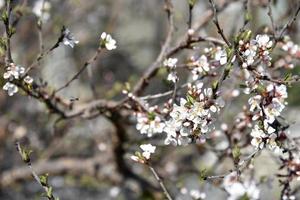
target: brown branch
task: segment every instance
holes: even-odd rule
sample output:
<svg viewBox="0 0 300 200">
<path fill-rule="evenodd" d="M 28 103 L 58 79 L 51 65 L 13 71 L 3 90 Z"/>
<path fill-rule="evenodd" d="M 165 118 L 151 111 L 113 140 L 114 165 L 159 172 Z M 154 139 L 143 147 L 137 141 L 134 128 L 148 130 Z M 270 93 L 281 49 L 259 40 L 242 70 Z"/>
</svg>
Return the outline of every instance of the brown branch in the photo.
<svg viewBox="0 0 300 200">
<path fill-rule="evenodd" d="M 95 53 L 89 60 L 84 63 L 84 64 L 76 74 L 72 76 L 73 77 L 62 86 L 55 91 L 55 93 L 56 93 L 64 89 L 69 86 L 72 82 L 78 78 L 89 65 L 96 61 L 100 54 L 102 49 L 100 46 Z"/>
<path fill-rule="evenodd" d="M 97 166 L 105 166 L 107 163 L 109 158 L 105 159 L 103 155 L 99 155 L 91 158 L 82 159 L 72 158 L 60 158 L 55 160 L 45 161 L 41 161 L 31 164 L 37 174 L 43 174 L 48 173 L 52 175 L 58 174 L 62 174 L 66 172 L 73 174 L 81 175 L 83 173 L 93 176 L 96 174 Z M 0 179 L 0 185 L 4 187 L 8 186 L 14 183 L 19 180 L 23 180 L 31 178 L 31 171 L 25 166 L 23 167 L 19 167 L 2 172 Z M 103 179 L 108 179 L 113 181 L 117 181 L 120 179 L 117 173 L 109 173 L 104 176 Z"/>
<path fill-rule="evenodd" d="M 267 13 L 270 19 L 273 32 L 274 39 L 275 37 L 276 39 L 277 32 L 273 16 L 272 11 L 272 6 L 271 8 L 272 4 L 271 6 L 272 0 L 268 0 L 268 13 Z"/>
<path fill-rule="evenodd" d="M 154 176 L 157 182 L 159 183 L 160 187 L 168 200 L 172 200 L 173 199 L 167 189 L 162 180 L 154 168 L 149 164 L 146 165 L 149 167 L 149 168 L 151 172 Z"/>
<path fill-rule="evenodd" d="M 223 39 L 225 43 L 226 43 L 228 47 L 231 47 L 231 43 L 229 41 L 226 37 L 224 33 L 222 28 L 220 26 L 218 18 L 218 11 L 215 4 L 214 0 L 209 0 L 210 3 L 212 7 L 213 11 L 214 20 L 213 21 L 217 28 L 218 32 Z"/>
<path fill-rule="evenodd" d="M 284 34 L 289 27 L 290 29 L 290 26 L 296 21 L 298 14 L 299 16 L 300 10 L 300 3 L 299 6 L 298 6 L 296 11 L 293 17 L 293 18 L 290 19 L 287 24 L 285 24 L 281 31 L 279 35 L 276 39 L 276 41 L 278 41 L 282 39 Z"/>
<path fill-rule="evenodd" d="M 5 58 L 6 66 L 8 66 L 8 64 L 13 62 L 11 51 L 11 46 L 12 28 L 10 22 L 12 8 L 11 7 L 11 0 L 6 0 L 5 3 L 5 10 L 6 16 L 3 20 L 4 26 L 5 24 L 6 41 L 6 56 Z"/>
<path fill-rule="evenodd" d="M 150 78 L 154 76 L 157 72 L 160 64 L 166 56 L 167 57 L 166 53 L 171 43 L 171 41 L 174 29 L 173 9 L 173 4 L 172 6 L 171 0 L 165 0 L 165 9 L 167 13 L 169 24 L 169 28 L 166 39 L 157 58 L 156 59 L 146 71 L 142 77 L 135 86 L 133 90 L 133 94 L 138 96 L 146 85 L 148 84 Z"/>
</svg>

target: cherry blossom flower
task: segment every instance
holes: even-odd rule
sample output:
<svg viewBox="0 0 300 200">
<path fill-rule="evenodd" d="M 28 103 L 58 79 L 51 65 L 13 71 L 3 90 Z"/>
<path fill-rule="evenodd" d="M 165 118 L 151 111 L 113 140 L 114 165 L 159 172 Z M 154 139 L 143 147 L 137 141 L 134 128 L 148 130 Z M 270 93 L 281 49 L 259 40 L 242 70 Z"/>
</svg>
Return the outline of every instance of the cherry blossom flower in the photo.
<svg viewBox="0 0 300 200">
<path fill-rule="evenodd" d="M 142 153 L 136 152 L 135 155 L 133 155 L 132 154 L 131 159 L 137 162 L 144 163 L 149 160 L 150 160 L 151 154 L 155 153 L 156 148 L 157 147 L 150 144 L 142 144 L 141 146 L 140 144 L 140 148 L 141 148 L 143 152 Z"/>
<path fill-rule="evenodd" d="M 75 39 L 74 35 L 70 32 L 70 30 L 66 28 L 63 32 L 63 41 L 62 41 L 64 45 L 69 46 L 72 48 L 74 48 L 75 44 L 77 44 L 80 42 L 76 40 Z"/>
<path fill-rule="evenodd" d="M 33 83 L 33 78 L 27 75 L 24 79 L 23 79 L 26 84 L 30 84 Z"/>
<path fill-rule="evenodd" d="M 158 116 L 153 113 L 146 114 L 144 113 L 137 113 L 137 123 L 136 127 L 141 133 L 142 134 L 147 134 L 149 138 L 150 137 L 155 134 L 158 133 L 162 133 L 165 125 L 164 124 L 161 120 L 159 116 Z"/>
<path fill-rule="evenodd" d="M 195 62 L 193 63 L 197 66 L 192 70 L 193 78 L 193 80 L 197 80 L 201 74 L 208 72 L 210 70 L 208 60 L 206 56 L 204 55 L 203 55 Z"/>
<path fill-rule="evenodd" d="M 3 78 L 6 79 L 12 80 L 15 79 L 19 79 L 25 72 L 25 68 L 21 66 L 17 65 L 16 65 L 13 63 L 11 63 L 9 67 L 7 67 L 6 72 L 3 74 Z"/>
<path fill-rule="evenodd" d="M 175 68 L 178 61 L 178 59 L 176 58 L 169 58 L 165 60 L 164 59 L 163 65 L 170 68 Z"/>
<path fill-rule="evenodd" d="M 225 65 L 227 62 L 227 55 L 226 50 L 221 48 L 222 47 L 217 47 L 217 51 L 215 53 L 215 60 L 219 61 L 220 63 L 220 65 Z"/>
<path fill-rule="evenodd" d="M 116 40 L 113 39 L 110 34 L 108 34 L 105 32 L 104 32 L 101 34 L 100 45 L 103 48 L 105 48 L 110 51 L 111 50 L 116 49 L 117 45 L 116 47 Z"/>
<path fill-rule="evenodd" d="M 175 83 L 179 80 L 178 79 L 176 71 L 175 72 L 176 65 L 178 61 L 178 59 L 176 58 L 169 58 L 165 60 L 164 60 L 163 64 L 166 68 L 167 67 L 171 70 L 167 77 L 167 80 L 172 82 Z"/>
<path fill-rule="evenodd" d="M 18 88 L 15 84 L 8 82 L 3 86 L 3 90 L 7 91 L 9 96 L 13 96 L 14 94 L 18 92 Z"/>
<path fill-rule="evenodd" d="M 296 55 L 300 50 L 298 45 L 293 43 L 292 41 L 288 41 L 284 43 L 281 48 L 282 50 L 287 52 L 291 55 Z"/>
<path fill-rule="evenodd" d="M 180 100 L 180 105 L 174 104 L 173 109 L 169 114 L 171 118 L 165 123 L 165 127 L 164 131 L 168 134 L 164 144 L 185 145 L 189 143 L 194 140 L 201 139 L 203 136 L 214 128 L 212 125 L 213 119 L 213 114 L 219 112 L 220 108 L 224 106 L 224 103 L 221 99 L 215 100 L 212 99 L 213 93 L 211 88 L 206 88 L 202 89 L 203 84 L 199 84 L 195 85 L 190 85 L 188 90 L 188 94 L 186 99 L 182 98 Z"/>
<path fill-rule="evenodd" d="M 181 194 L 190 196 L 192 199 L 197 200 L 202 200 L 206 199 L 206 195 L 205 193 L 200 191 L 201 190 L 194 189 L 190 189 L 190 190 L 184 187 L 185 188 L 181 188 L 180 190 Z"/>
<path fill-rule="evenodd" d="M 260 195 L 260 192 L 254 181 L 250 180 L 245 181 L 244 183 L 237 180 L 237 174 L 236 172 L 232 172 L 224 178 L 223 183 L 224 188 L 229 195 L 227 199 L 228 200 L 238 200 L 242 198 L 243 197 L 245 197 L 250 200 L 254 200 L 259 199 Z"/>
<path fill-rule="evenodd" d="M 156 148 L 157 147 L 150 144 L 142 144 L 144 145 L 140 145 L 140 147 L 143 151 L 142 154 L 144 157 L 145 158 L 148 160 L 150 159 L 151 154 L 155 153 Z"/>
<path fill-rule="evenodd" d="M 168 75 L 167 78 L 167 80 L 172 82 L 175 83 L 178 81 L 178 77 L 176 72 L 175 71 L 171 71 Z"/>
<path fill-rule="evenodd" d="M 261 48 L 265 50 L 266 49 L 268 49 L 272 47 L 273 43 L 270 39 L 270 37 L 269 36 L 264 34 L 265 35 L 257 35 L 255 39 L 255 40 L 257 43 L 259 48 Z"/>
</svg>

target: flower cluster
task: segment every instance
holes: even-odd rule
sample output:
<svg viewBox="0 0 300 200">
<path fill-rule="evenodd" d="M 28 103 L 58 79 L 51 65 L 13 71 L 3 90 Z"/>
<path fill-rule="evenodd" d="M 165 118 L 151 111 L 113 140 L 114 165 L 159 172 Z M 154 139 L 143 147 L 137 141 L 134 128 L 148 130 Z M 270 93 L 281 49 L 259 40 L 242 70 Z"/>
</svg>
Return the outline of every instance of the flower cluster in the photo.
<svg viewBox="0 0 300 200">
<path fill-rule="evenodd" d="M 10 63 L 9 67 L 6 68 L 6 72 L 3 74 L 3 78 L 7 80 L 7 81 L 3 87 L 3 90 L 7 91 L 8 95 L 11 96 L 18 92 L 18 88 L 12 81 L 21 79 L 24 74 L 25 76 L 25 68 L 21 66 L 17 65 L 13 64 L 15 63 Z M 33 80 L 30 76 L 26 76 L 23 80 L 26 84 L 30 84 L 34 81 Z"/>
<path fill-rule="evenodd" d="M 257 35 L 255 39 L 248 41 L 239 40 L 239 50 L 244 60 L 244 62 L 242 66 L 245 68 L 252 65 L 253 64 L 255 60 L 260 59 L 266 64 L 269 66 L 271 63 L 270 50 L 273 46 L 273 42 L 272 41 L 268 35 Z"/>
<path fill-rule="evenodd" d="M 284 108 L 286 103 L 285 100 L 287 97 L 287 90 L 285 85 L 278 85 L 273 83 L 268 85 L 264 88 L 260 88 L 260 94 L 250 98 L 248 102 L 249 102 L 250 106 L 250 111 L 253 112 L 252 120 L 259 120 L 259 124 L 255 125 L 255 126 L 251 133 L 252 138 L 251 144 L 257 148 L 261 149 L 267 145 L 269 149 L 274 150 L 279 153 L 280 148 L 278 147 L 277 142 L 278 132 L 274 124 L 277 118 L 281 113 Z"/>
<path fill-rule="evenodd" d="M 143 164 L 147 162 L 151 158 L 151 154 L 155 153 L 156 148 L 157 147 L 150 144 L 143 144 L 139 146 L 141 147 L 139 148 L 141 148 L 143 152 L 142 153 L 138 152 L 137 151 L 134 156 L 133 154 L 131 157 L 131 159 L 135 161 Z"/>
<path fill-rule="evenodd" d="M 169 68 L 170 72 L 168 75 L 167 80 L 172 82 L 175 83 L 179 80 L 178 79 L 176 71 L 175 72 L 176 65 L 178 61 L 178 59 L 176 58 L 170 58 L 166 59 L 163 63 L 164 66 Z"/>
<path fill-rule="evenodd" d="M 213 92 L 211 88 L 202 89 L 203 84 L 199 83 L 198 85 L 190 85 L 188 93 L 186 99 L 182 98 L 180 100 L 180 105 L 174 104 L 173 109 L 170 113 L 170 120 L 166 121 L 164 131 L 168 134 L 164 144 L 184 145 L 196 140 L 204 138 L 204 134 L 208 132 L 213 128 L 212 124 L 213 120 L 213 114 L 219 112 L 220 108 L 224 106 L 224 102 L 220 98 L 216 100 L 213 99 Z"/>
<path fill-rule="evenodd" d="M 226 191 L 229 195 L 228 200 L 234 200 L 245 199 L 254 200 L 259 199 L 260 195 L 260 192 L 256 184 L 253 180 L 248 180 L 244 182 L 242 182 L 238 181 L 236 172 L 232 172 L 224 178 L 223 182 L 223 186 Z"/>
<path fill-rule="evenodd" d="M 136 127 L 141 133 L 142 134 L 147 134 L 148 137 L 150 137 L 155 134 L 158 133 L 162 133 L 165 126 L 161 119 L 158 115 L 156 115 L 152 108 L 150 108 L 151 112 L 150 113 L 146 113 L 138 112 L 136 115 L 137 119 L 137 123 Z"/>
<path fill-rule="evenodd" d="M 103 48 L 105 48 L 110 51 L 111 50 L 116 49 L 117 45 L 116 47 L 116 40 L 113 39 L 110 34 L 108 34 L 105 32 L 104 32 L 101 34 L 100 45 Z"/>
</svg>

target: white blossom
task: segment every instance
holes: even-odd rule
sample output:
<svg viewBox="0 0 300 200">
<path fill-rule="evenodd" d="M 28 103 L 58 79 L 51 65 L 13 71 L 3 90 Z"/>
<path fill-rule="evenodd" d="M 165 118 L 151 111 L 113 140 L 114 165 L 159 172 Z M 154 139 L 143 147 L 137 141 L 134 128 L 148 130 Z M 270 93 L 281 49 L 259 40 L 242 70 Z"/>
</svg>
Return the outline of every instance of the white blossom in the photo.
<svg viewBox="0 0 300 200">
<path fill-rule="evenodd" d="M 101 47 L 105 48 L 110 51 L 111 50 L 116 49 L 117 45 L 116 47 L 116 40 L 113 39 L 110 34 L 108 34 L 105 32 L 104 31 L 101 35 L 101 38 L 100 43 Z"/>
<path fill-rule="evenodd" d="M 51 6 L 50 2 L 42 0 L 37 0 L 39 1 L 36 1 L 34 5 L 33 10 L 32 10 L 35 15 L 40 18 L 41 18 L 42 21 L 46 21 L 49 20 L 50 16 L 50 12 Z"/>
<path fill-rule="evenodd" d="M 226 176 L 225 177 L 223 181 L 223 185 L 226 191 L 229 195 L 227 199 L 228 200 L 238 200 L 245 196 L 250 200 L 255 200 L 259 199 L 260 195 L 260 191 L 257 186 L 255 182 L 251 180 L 248 180 L 243 183 L 244 182 L 239 182 L 237 179 L 237 174 L 236 172 L 232 172 L 232 173 Z"/>
<path fill-rule="evenodd" d="M 204 139 L 204 135 L 210 131 L 214 128 L 212 125 L 213 119 L 213 115 L 221 110 L 219 109 L 224 106 L 224 102 L 220 97 L 216 100 L 212 100 L 213 92 L 211 88 L 206 88 L 202 89 L 203 84 L 200 83 L 196 85 L 188 85 L 188 95 L 186 99 L 182 98 L 180 100 L 180 105 L 174 104 L 173 109 L 169 114 L 171 118 L 165 122 L 165 127 L 163 131 L 167 133 L 167 137 L 164 144 L 185 145 L 189 143 L 193 140 L 200 139 Z M 210 106 L 207 106 L 208 102 L 206 101 L 210 101 Z"/>
<path fill-rule="evenodd" d="M 221 48 L 222 47 L 217 47 L 217 50 L 215 54 L 215 60 L 219 61 L 221 65 L 225 65 L 227 62 L 227 55 L 226 50 Z"/>
<path fill-rule="evenodd" d="M 298 45 L 293 43 L 292 41 L 287 41 L 287 42 L 283 44 L 281 48 L 285 51 L 292 55 L 295 55 L 300 50 Z"/>
<path fill-rule="evenodd" d="M 268 49 L 266 48 L 271 48 L 273 44 L 273 42 L 271 41 L 269 36 L 265 34 L 263 35 L 257 35 L 255 39 L 255 40 L 257 43 L 259 48 Z"/>
<path fill-rule="evenodd" d="M 75 44 L 77 44 L 80 42 L 76 40 L 75 39 L 74 35 L 70 32 L 70 30 L 66 28 L 63 33 L 63 41 L 62 41 L 64 45 L 69 46 L 72 48 L 74 48 Z"/>
<path fill-rule="evenodd" d="M 165 60 L 164 59 L 163 65 L 170 68 L 175 68 L 178 61 L 178 59 L 176 58 L 169 58 Z"/>
<path fill-rule="evenodd" d="M 262 99 L 261 95 L 256 95 L 256 96 L 249 98 L 248 102 L 250 105 L 250 110 L 252 113 L 255 109 L 260 107 L 260 104 Z"/>
<path fill-rule="evenodd" d="M 172 82 L 175 83 L 178 81 L 178 77 L 176 72 L 175 71 L 171 71 L 168 75 L 167 78 L 167 80 Z"/>
<path fill-rule="evenodd" d="M 11 63 L 9 67 L 6 68 L 6 72 L 3 74 L 3 78 L 6 79 L 12 80 L 15 79 L 19 79 L 25 72 L 25 68 L 21 66 L 17 65 L 16 65 L 13 63 Z"/>
<path fill-rule="evenodd" d="M 7 91 L 9 96 L 13 96 L 14 94 L 18 92 L 18 88 L 15 84 L 8 82 L 3 86 L 3 90 Z"/>
<path fill-rule="evenodd" d="M 27 75 L 24 79 L 24 82 L 28 84 L 34 83 L 33 82 L 33 78 Z"/>
<path fill-rule="evenodd" d="M 154 134 L 157 133 L 162 133 L 165 125 L 161 120 L 159 116 L 153 116 L 149 117 L 147 114 L 141 113 L 137 113 L 137 123 L 136 127 L 141 133 L 142 134 L 147 134 L 149 138 L 150 137 Z"/>
<path fill-rule="evenodd" d="M 145 159 L 149 160 L 151 155 L 151 154 L 155 153 L 156 148 L 157 147 L 150 144 L 142 144 L 141 146 L 140 144 L 140 148 L 143 150 L 142 154 Z"/>
<path fill-rule="evenodd" d="M 196 200 L 202 200 L 206 198 L 206 194 L 205 193 L 195 189 L 191 189 L 189 193 L 192 198 Z"/>
<path fill-rule="evenodd" d="M 208 72 L 210 70 L 208 60 L 206 56 L 204 55 L 202 55 L 195 63 L 196 67 L 192 70 L 193 76 L 193 80 L 197 80 L 201 74 Z"/>
</svg>

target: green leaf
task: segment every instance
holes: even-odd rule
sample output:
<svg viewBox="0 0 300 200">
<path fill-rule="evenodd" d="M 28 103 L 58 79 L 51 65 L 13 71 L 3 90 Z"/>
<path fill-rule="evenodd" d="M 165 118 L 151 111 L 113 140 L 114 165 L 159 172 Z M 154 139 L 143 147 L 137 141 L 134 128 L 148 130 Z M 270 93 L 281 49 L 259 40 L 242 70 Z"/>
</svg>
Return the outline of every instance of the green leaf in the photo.
<svg viewBox="0 0 300 200">
<path fill-rule="evenodd" d="M 285 76 L 284 80 L 287 81 L 291 81 L 292 77 L 292 73 L 287 73 Z"/>
<path fill-rule="evenodd" d="M 218 80 L 214 80 L 212 84 L 213 95 L 214 93 L 215 95 L 219 86 L 219 81 Z"/>
<path fill-rule="evenodd" d="M 201 169 L 199 175 L 199 179 L 201 180 L 205 180 L 207 176 L 207 170 L 205 169 Z"/>
<path fill-rule="evenodd" d="M 6 10 L 2 12 L 2 14 L 1 18 L 4 23 L 7 23 L 8 18 L 8 14 Z"/>
<path fill-rule="evenodd" d="M 32 152 L 32 150 L 24 149 L 19 150 L 21 151 L 22 160 L 26 163 L 29 163 L 30 161 L 30 155 Z"/>
<path fill-rule="evenodd" d="M 240 148 L 237 146 L 235 146 L 232 151 L 232 154 L 235 161 L 238 161 L 239 160 L 241 155 Z"/>
<path fill-rule="evenodd" d="M 189 5 L 192 7 L 194 7 L 195 3 L 196 5 L 197 0 L 188 0 Z"/>
<path fill-rule="evenodd" d="M 193 105 L 195 101 L 194 97 L 189 94 L 187 94 L 186 98 L 189 105 Z"/>
<path fill-rule="evenodd" d="M 148 118 L 151 122 L 152 121 L 154 120 L 156 115 L 155 114 L 154 112 L 149 112 L 148 114 Z"/>
<path fill-rule="evenodd" d="M 43 186 L 47 186 L 48 184 L 48 176 L 50 175 L 46 174 L 44 175 L 40 175 L 39 177 L 40 181 Z"/>
<path fill-rule="evenodd" d="M 46 194 L 48 198 L 52 198 L 53 196 L 53 188 L 51 186 L 47 188 L 47 194 Z"/>
</svg>

